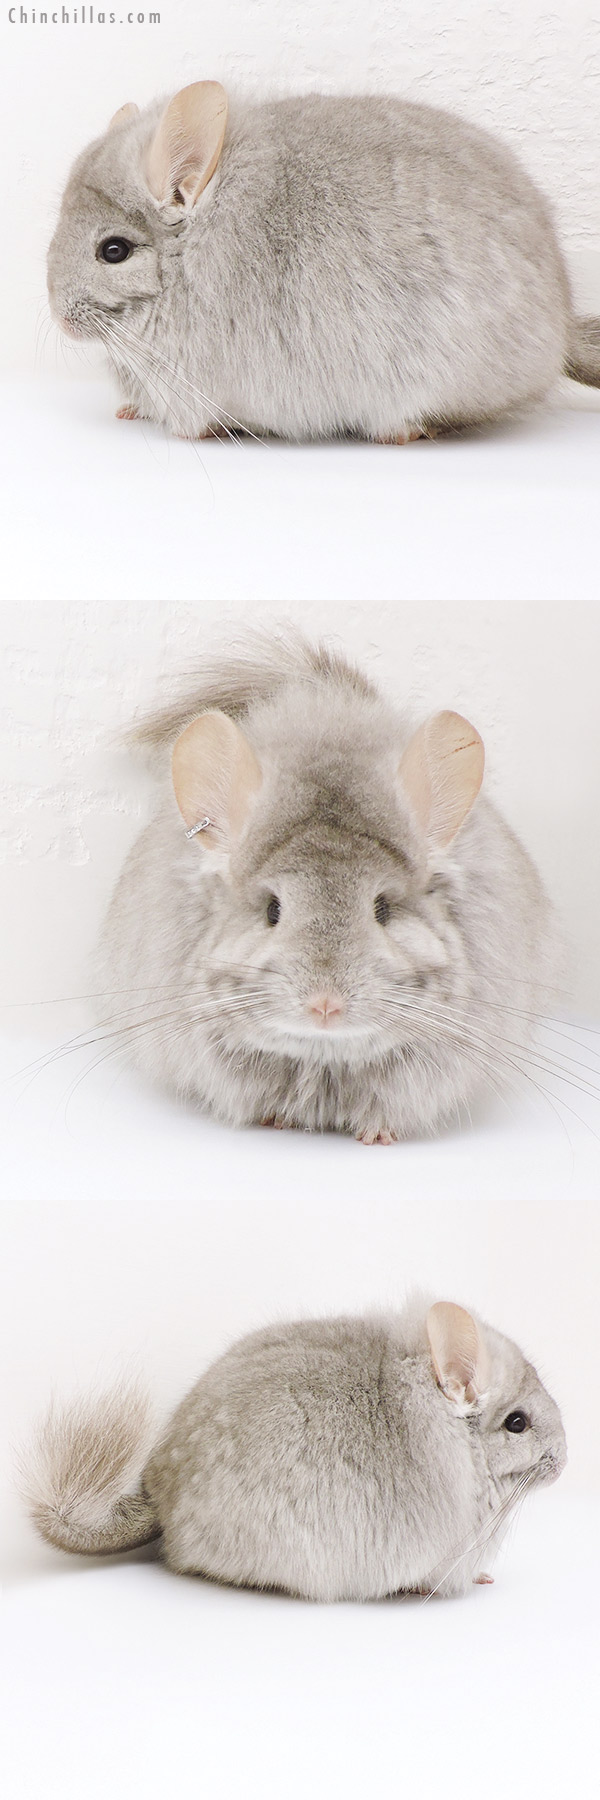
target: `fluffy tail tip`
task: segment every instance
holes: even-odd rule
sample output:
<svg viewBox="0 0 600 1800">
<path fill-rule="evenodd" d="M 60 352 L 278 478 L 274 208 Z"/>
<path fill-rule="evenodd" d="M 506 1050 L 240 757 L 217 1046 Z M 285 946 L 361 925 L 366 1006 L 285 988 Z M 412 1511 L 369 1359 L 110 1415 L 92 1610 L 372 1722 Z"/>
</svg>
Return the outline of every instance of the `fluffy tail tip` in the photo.
<svg viewBox="0 0 600 1800">
<path fill-rule="evenodd" d="M 600 315 L 573 319 L 565 367 L 565 373 L 572 379 L 585 385 L 600 386 Z"/>
<path fill-rule="evenodd" d="M 31 1446 L 17 1457 L 19 1491 L 32 1523 L 43 1538 L 61 1548 L 91 1552 L 125 1548 L 157 1534 L 152 1528 L 148 1503 L 127 1493 L 139 1478 L 154 1437 L 149 1402 L 141 1390 L 121 1388 L 95 1399 L 79 1400 L 66 1410 L 53 1403 Z"/>
</svg>

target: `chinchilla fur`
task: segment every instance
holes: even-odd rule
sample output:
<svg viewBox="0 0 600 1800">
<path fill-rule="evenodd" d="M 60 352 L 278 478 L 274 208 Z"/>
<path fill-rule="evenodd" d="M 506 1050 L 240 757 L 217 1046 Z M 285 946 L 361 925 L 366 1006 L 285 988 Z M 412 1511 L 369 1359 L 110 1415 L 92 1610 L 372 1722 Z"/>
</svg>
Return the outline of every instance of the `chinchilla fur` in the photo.
<svg viewBox="0 0 600 1800">
<path fill-rule="evenodd" d="M 559 1409 L 516 1344 L 450 1302 L 393 1316 L 329 1319 L 271 1326 L 237 1342 L 209 1368 L 181 1404 L 148 1455 L 148 1419 L 138 1395 L 121 1395 L 50 1416 L 26 1469 L 25 1487 L 30 1513 L 41 1535 L 64 1550 L 90 1554 L 120 1552 L 159 1537 L 163 1560 L 177 1573 L 196 1573 L 240 1586 L 281 1589 L 315 1601 L 368 1600 L 407 1590 L 459 1595 L 469 1589 L 526 1489 L 557 1479 L 567 1458 Z"/>
<path fill-rule="evenodd" d="M 531 859 L 491 800 L 456 775 L 462 757 L 448 755 L 439 775 L 443 809 L 454 778 L 452 825 L 423 810 L 422 780 L 437 781 L 438 735 L 459 729 L 483 751 L 477 732 L 455 714 L 441 714 L 415 731 L 414 724 L 341 656 L 297 637 L 271 638 L 205 667 L 188 698 L 143 726 L 138 735 L 151 745 L 159 779 L 156 809 L 128 857 L 109 910 L 101 948 L 99 986 L 120 1001 L 104 1023 L 144 1073 L 232 1126 L 262 1123 L 349 1132 L 369 1142 L 432 1132 L 458 1116 L 478 1092 L 514 1081 L 554 979 L 555 933 L 551 910 Z M 174 797 L 170 768 L 191 742 L 192 801 Z M 214 824 L 190 839 L 185 829 L 207 814 Z"/>
<path fill-rule="evenodd" d="M 69 336 L 102 340 L 119 383 L 122 411 L 160 422 L 177 435 L 194 439 L 233 428 L 300 441 L 350 434 L 385 442 L 491 420 L 542 397 L 564 370 L 580 382 L 600 382 L 600 323 L 575 318 L 565 268 L 548 204 L 512 153 L 486 132 L 448 113 L 386 96 L 334 98 L 311 95 L 253 105 L 228 99 L 217 83 L 200 83 L 141 111 L 128 106 L 78 158 L 68 181 L 49 255 L 49 292 L 54 316 Z M 117 245 L 125 259 L 112 265 L 103 260 L 110 242 Z"/>
</svg>

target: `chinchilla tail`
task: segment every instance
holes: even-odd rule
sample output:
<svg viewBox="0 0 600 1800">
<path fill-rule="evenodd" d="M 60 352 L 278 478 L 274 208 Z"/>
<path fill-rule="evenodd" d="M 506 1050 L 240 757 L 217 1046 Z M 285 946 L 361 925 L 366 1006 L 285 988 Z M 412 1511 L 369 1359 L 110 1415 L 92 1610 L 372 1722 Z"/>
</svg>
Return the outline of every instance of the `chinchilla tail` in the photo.
<svg viewBox="0 0 600 1800">
<path fill-rule="evenodd" d="M 600 317 L 591 316 L 582 318 L 575 318 L 571 323 L 570 338 L 565 366 L 565 374 L 577 382 L 594 387 L 600 386 Z"/>
<path fill-rule="evenodd" d="M 212 709 L 222 710 L 234 718 L 240 718 L 255 701 L 270 698 L 285 682 L 300 680 L 341 684 L 365 695 L 374 692 L 368 679 L 348 662 L 339 651 L 325 643 L 310 643 L 298 629 L 287 622 L 279 628 L 245 630 L 241 639 L 235 637 L 213 656 L 208 653 L 190 691 L 184 692 L 171 703 L 139 721 L 127 735 L 129 745 L 143 748 L 151 754 L 170 745 L 189 722 L 201 712 Z"/>
<path fill-rule="evenodd" d="M 19 1458 L 21 1491 L 34 1526 L 47 1541 L 69 1552 L 96 1555 L 126 1551 L 160 1536 L 160 1525 L 152 1504 L 142 1492 L 128 1492 L 138 1481 L 153 1440 L 148 1404 L 139 1392 L 121 1390 L 92 1402 L 79 1402 L 64 1413 L 52 1407 L 28 1456 Z"/>
</svg>

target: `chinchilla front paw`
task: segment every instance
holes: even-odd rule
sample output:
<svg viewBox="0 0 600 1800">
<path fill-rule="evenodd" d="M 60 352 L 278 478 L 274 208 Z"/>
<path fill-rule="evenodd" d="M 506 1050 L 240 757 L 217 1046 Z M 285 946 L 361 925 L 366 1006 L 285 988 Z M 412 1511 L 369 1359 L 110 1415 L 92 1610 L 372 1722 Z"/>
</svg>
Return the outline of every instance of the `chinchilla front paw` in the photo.
<svg viewBox="0 0 600 1800">
<path fill-rule="evenodd" d="M 398 1140 L 397 1134 L 393 1131 L 386 1127 L 378 1129 L 377 1126 L 367 1126 L 356 1131 L 355 1136 L 357 1141 L 369 1145 L 379 1144 L 386 1145 L 395 1144 Z"/>
</svg>

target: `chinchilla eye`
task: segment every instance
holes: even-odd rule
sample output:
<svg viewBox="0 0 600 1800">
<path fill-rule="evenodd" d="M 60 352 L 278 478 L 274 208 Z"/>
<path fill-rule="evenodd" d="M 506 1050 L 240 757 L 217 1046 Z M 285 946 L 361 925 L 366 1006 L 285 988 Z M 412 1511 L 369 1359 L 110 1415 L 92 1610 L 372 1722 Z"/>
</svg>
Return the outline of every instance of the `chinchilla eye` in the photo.
<svg viewBox="0 0 600 1800">
<path fill-rule="evenodd" d="M 112 237 L 107 239 L 99 246 L 98 257 L 110 264 L 115 264 L 123 262 L 132 254 L 134 247 L 132 243 L 121 237 Z"/>
<path fill-rule="evenodd" d="M 266 912 L 267 920 L 270 926 L 275 926 L 279 920 L 281 911 L 280 900 L 273 894 L 268 903 Z"/>
<path fill-rule="evenodd" d="M 531 1421 L 527 1415 L 521 1410 L 516 1410 L 509 1413 L 504 1421 L 504 1428 L 511 1433 L 519 1434 L 530 1428 Z"/>
<path fill-rule="evenodd" d="M 391 906 L 385 895 L 381 894 L 375 899 L 374 906 L 375 920 L 381 925 L 385 925 L 389 920 L 391 913 Z"/>
</svg>

